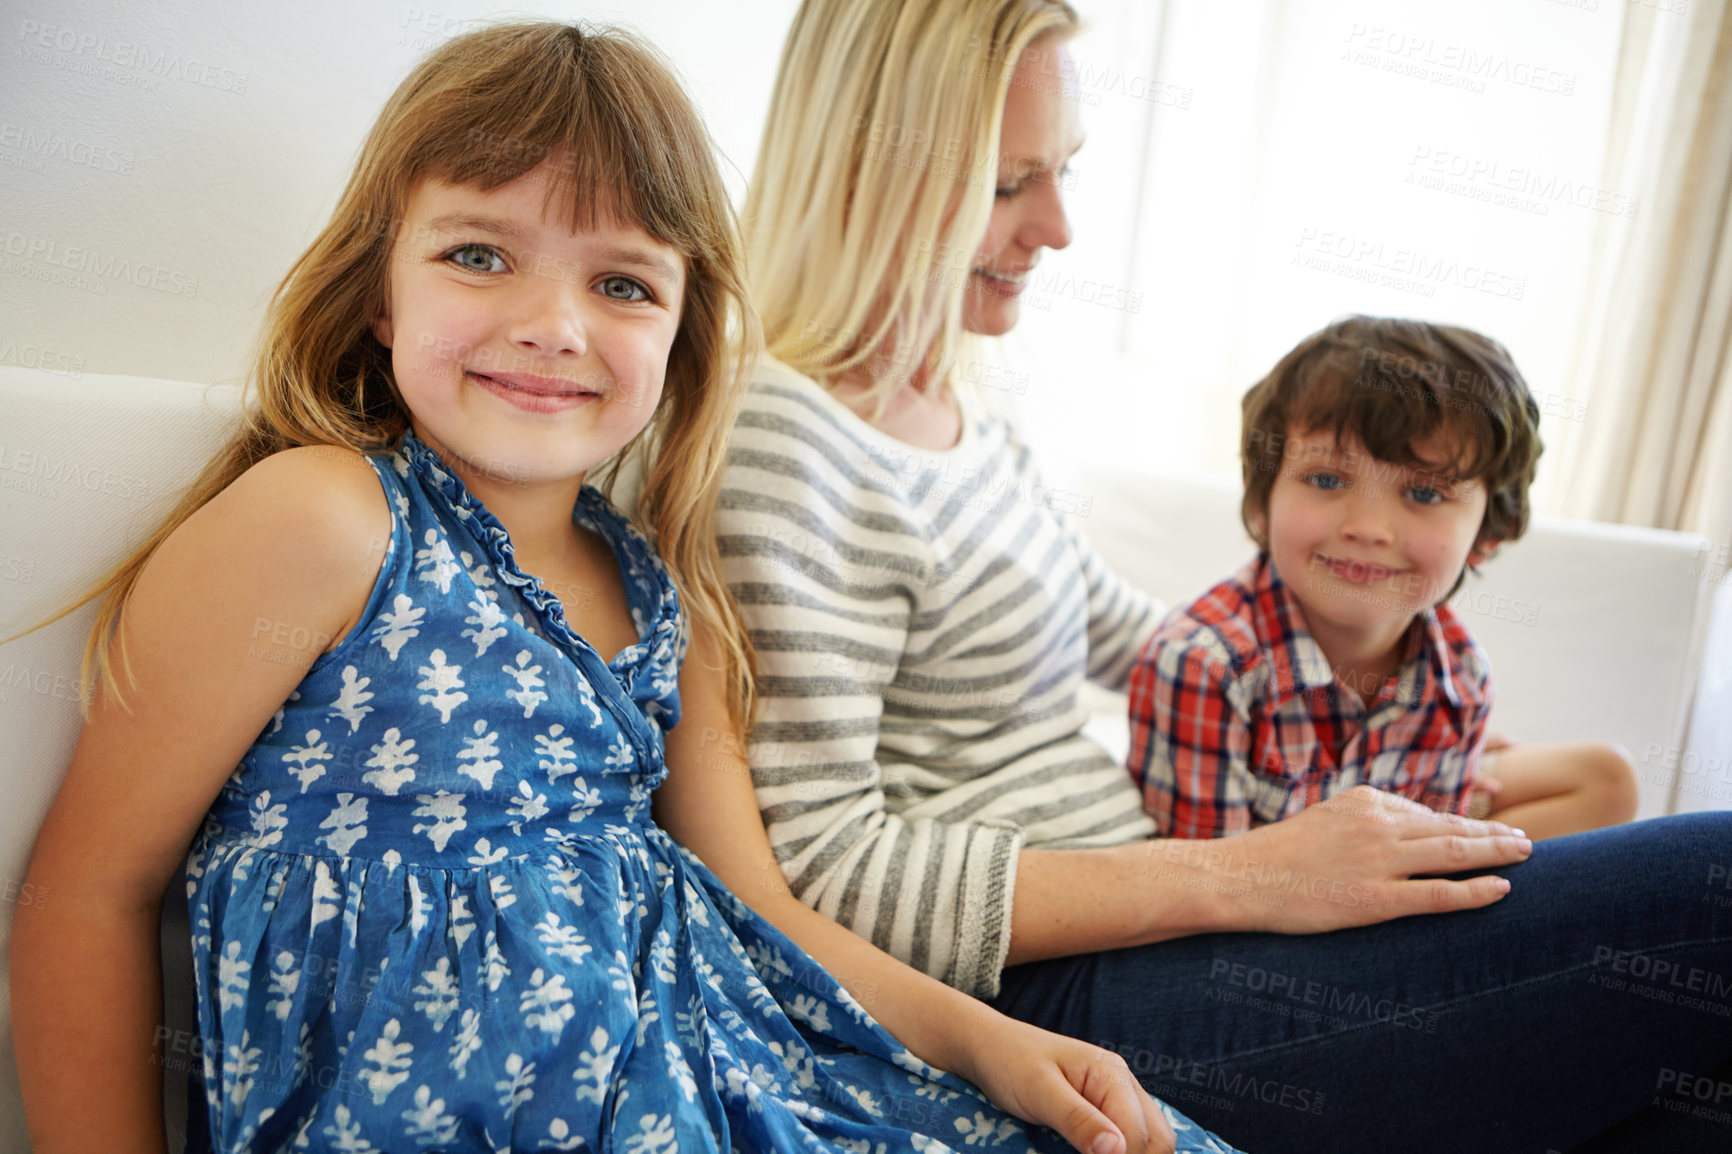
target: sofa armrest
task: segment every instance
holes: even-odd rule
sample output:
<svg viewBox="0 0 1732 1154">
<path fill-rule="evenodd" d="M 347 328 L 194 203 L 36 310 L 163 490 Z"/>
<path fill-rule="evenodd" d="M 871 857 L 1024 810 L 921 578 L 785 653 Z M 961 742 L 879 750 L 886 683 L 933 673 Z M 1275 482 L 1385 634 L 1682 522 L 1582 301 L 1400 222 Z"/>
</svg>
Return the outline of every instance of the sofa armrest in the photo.
<svg viewBox="0 0 1732 1154">
<path fill-rule="evenodd" d="M 0 365 L 0 546 L 0 638 L 12 635 L 58 611 L 125 557 L 172 508 L 183 490 L 222 445 L 238 419 L 239 388 L 122 377 L 72 376 Z M 77 689 L 85 643 L 97 610 L 93 603 L 47 627 L 0 647 L 0 787 L 8 803 L 0 808 L 0 882 L 20 886 L 37 830 L 57 792 L 82 726 Z M 192 1004 L 191 952 L 182 881 L 176 877 L 164 902 L 164 1008 L 169 1030 L 197 1033 Z M 4 948 L 9 938 L 14 903 L 0 903 L 0 1150 L 29 1150 L 10 1033 Z M 172 1149 L 179 1150 L 186 1114 L 186 1070 L 169 1067 L 164 1070 L 164 1108 Z"/>
</svg>

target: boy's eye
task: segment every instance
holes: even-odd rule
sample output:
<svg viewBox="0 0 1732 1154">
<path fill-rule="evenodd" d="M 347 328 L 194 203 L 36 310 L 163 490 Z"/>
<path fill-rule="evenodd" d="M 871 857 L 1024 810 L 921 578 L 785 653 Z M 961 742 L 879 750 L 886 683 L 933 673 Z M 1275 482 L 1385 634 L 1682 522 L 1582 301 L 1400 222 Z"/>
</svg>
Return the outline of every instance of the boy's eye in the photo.
<svg viewBox="0 0 1732 1154">
<path fill-rule="evenodd" d="M 445 259 L 453 262 L 466 271 L 481 273 L 494 273 L 506 271 L 503 259 L 491 246 L 476 244 L 460 246 L 447 254 Z"/>
<path fill-rule="evenodd" d="M 625 301 L 646 301 L 652 299 L 647 289 L 640 282 L 628 277 L 617 275 L 604 278 L 601 284 L 602 293 L 611 299 Z"/>
<path fill-rule="evenodd" d="M 1420 505 L 1434 505 L 1442 502 L 1445 498 L 1445 494 L 1437 488 L 1424 485 L 1414 485 L 1409 487 L 1408 492 L 1409 499 Z"/>
<path fill-rule="evenodd" d="M 1334 474 L 1328 473 L 1314 473 L 1309 475 L 1304 479 L 1307 484 L 1324 491 L 1333 491 L 1343 488 L 1345 484 L 1344 479 Z"/>
</svg>

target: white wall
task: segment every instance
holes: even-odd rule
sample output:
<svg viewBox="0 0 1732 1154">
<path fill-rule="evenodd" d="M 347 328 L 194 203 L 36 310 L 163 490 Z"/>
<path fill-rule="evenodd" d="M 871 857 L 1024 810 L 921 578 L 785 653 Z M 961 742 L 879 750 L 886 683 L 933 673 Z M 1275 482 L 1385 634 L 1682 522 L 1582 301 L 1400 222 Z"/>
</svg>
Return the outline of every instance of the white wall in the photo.
<svg viewBox="0 0 1732 1154">
<path fill-rule="evenodd" d="M 1084 147 L 1067 197 L 1077 237 L 1068 251 L 1047 253 L 1003 355 L 1049 470 L 1064 475 L 1070 462 L 1234 474 L 1239 394 L 1300 337 L 1349 310 L 1414 315 L 1480 327 L 1509 344 L 1536 391 L 1553 404 L 1543 432 L 1555 448 L 1592 418 L 1563 394 L 1591 233 L 1628 220 L 1536 194 L 1509 195 L 1497 179 L 1606 192 L 1598 184 L 1623 3 L 1613 0 L 1080 0 L 1088 28 L 1073 46 L 1083 68 Z M 270 291 L 328 214 L 372 117 L 415 59 L 441 40 L 491 18 L 533 16 L 627 23 L 671 56 L 708 120 L 738 198 L 751 168 L 782 42 L 798 0 L 590 0 L 502 9 L 480 0 L 271 3 L 188 0 L 163 8 L 87 0 L 8 0 L 0 46 L 0 362 L 212 382 L 240 379 Z M 1489 292 L 1449 275 L 1395 286 L 1367 283 L 1410 252 L 1439 270 L 1490 269 L 1502 277 Z M 1559 454 L 1542 460 L 1539 508 Z"/>
<path fill-rule="evenodd" d="M 0 364 L 40 364 L 70 372 L 141 375 L 205 382 L 240 380 L 269 294 L 327 216 L 349 173 L 362 138 L 386 98 L 416 60 L 440 41 L 481 22 L 513 16 L 628 24 L 671 57 L 717 139 L 733 189 L 742 191 L 755 153 L 783 40 L 796 0 L 582 0 L 504 8 L 481 0 L 363 1 L 182 0 L 164 6 L 81 0 L 6 0 L 0 27 Z"/>
</svg>

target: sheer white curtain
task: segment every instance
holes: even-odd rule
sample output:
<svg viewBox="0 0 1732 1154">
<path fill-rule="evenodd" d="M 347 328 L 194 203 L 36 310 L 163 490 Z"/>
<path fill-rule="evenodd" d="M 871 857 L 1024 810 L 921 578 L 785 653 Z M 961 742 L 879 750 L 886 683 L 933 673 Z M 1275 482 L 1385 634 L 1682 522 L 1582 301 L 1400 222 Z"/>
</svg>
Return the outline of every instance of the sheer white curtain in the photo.
<svg viewBox="0 0 1732 1154">
<path fill-rule="evenodd" d="M 1590 292 L 1584 306 L 1573 386 L 1588 399 L 1597 417 L 1562 447 L 1563 510 L 1573 515 L 1699 532 L 1708 538 L 1699 569 L 1703 582 L 1719 582 L 1688 734 L 1681 752 L 1678 809 L 1724 808 L 1732 756 L 1732 456 L 1732 229 L 1732 15 L 1725 0 L 1696 0 L 1682 19 L 1632 5 L 1620 45 L 1614 118 L 1610 127 L 1605 179 L 1635 185 L 1643 203 L 1635 228 L 1626 233 L 1595 235 Z"/>
<path fill-rule="evenodd" d="M 1728 228 L 1732 173 L 1732 30 L 1726 0 L 1696 0 L 1682 19 L 1632 5 L 1622 38 L 1605 179 L 1638 188 L 1642 206 L 1633 230 L 1594 237 L 1591 292 L 1584 309 L 1573 379 L 1598 416 L 1564 447 L 1565 509 L 1572 515 L 1704 533 L 1711 541 L 1704 572 L 1725 573 L 1732 521 L 1732 228 Z"/>
<path fill-rule="evenodd" d="M 1068 250 L 1046 254 L 1004 355 L 1030 373 L 1016 382 L 1027 423 L 1049 460 L 1237 475 L 1238 397 L 1298 339 L 1348 311 L 1413 316 L 1477 327 L 1508 344 L 1546 409 L 1539 507 L 1552 512 L 1562 446 L 1603 418 L 1572 376 L 1597 246 L 1626 244 L 1648 211 L 1632 172 L 1606 173 L 1627 7 L 1618 0 L 1081 0 L 1089 30 L 1076 42 L 1087 144 L 1077 158 L 1069 201 L 1076 239 Z M 1680 14 L 1654 7 L 1650 23 L 1682 25 Z"/>
</svg>

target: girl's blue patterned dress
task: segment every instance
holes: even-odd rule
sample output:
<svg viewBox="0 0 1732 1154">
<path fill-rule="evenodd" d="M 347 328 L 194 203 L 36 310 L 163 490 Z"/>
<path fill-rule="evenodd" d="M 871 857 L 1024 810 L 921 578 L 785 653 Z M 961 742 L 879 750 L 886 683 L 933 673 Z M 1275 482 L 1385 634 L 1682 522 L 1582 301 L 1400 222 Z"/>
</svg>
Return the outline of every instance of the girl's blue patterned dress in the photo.
<svg viewBox="0 0 1732 1154">
<path fill-rule="evenodd" d="M 395 451 L 370 457 L 394 511 L 392 535 L 361 622 L 338 648 L 320 658 L 250 749 L 216 801 L 187 861 L 210 1144 L 220 1151 L 547 1151 L 1068 1149 L 1054 1134 L 1010 1119 L 958 1078 L 931 1070 L 878 1027 L 839 984 L 651 822 L 649 794 L 665 775 L 662 733 L 678 721 L 679 609 L 673 585 L 647 543 L 592 487 L 583 489 L 573 519 L 613 545 L 640 641 L 607 663 L 567 626 L 560 601 L 517 567 L 505 529 L 411 431 Z M 1227 1149 L 1174 1113 L 1182 1151 Z"/>
</svg>

